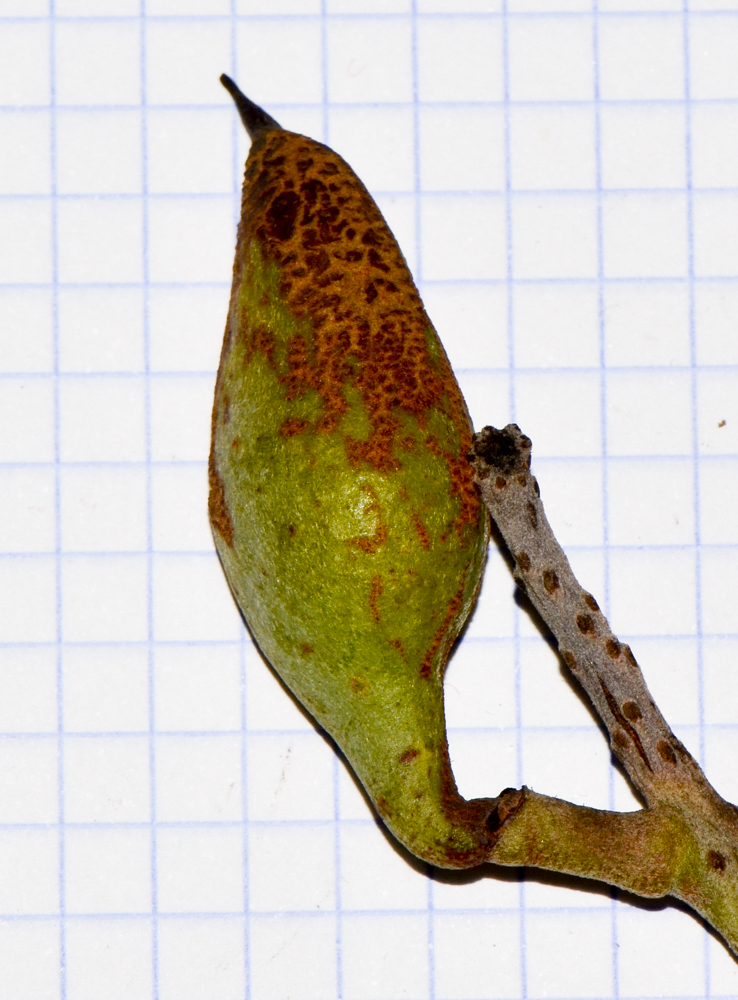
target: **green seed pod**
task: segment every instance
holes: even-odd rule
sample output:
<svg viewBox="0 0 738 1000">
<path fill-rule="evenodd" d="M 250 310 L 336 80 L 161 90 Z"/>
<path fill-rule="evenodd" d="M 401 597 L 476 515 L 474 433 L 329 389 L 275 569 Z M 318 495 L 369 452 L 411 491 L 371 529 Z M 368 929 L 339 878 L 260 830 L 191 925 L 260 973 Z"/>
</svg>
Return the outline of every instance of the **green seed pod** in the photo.
<svg viewBox="0 0 738 1000">
<path fill-rule="evenodd" d="M 285 130 L 223 77 L 253 141 L 246 167 L 230 307 L 213 407 L 209 510 L 215 541 L 230 586 L 259 648 L 285 683 L 341 748 L 388 828 L 417 856 L 443 867 L 466 867 L 483 861 L 494 837 L 496 800 L 465 800 L 458 794 L 449 763 L 443 705 L 443 673 L 450 648 L 472 609 L 480 585 L 488 539 L 488 516 L 477 495 L 468 461 L 472 429 L 466 406 L 441 344 L 425 312 L 404 259 L 375 202 L 348 165 L 325 145 Z"/>
</svg>

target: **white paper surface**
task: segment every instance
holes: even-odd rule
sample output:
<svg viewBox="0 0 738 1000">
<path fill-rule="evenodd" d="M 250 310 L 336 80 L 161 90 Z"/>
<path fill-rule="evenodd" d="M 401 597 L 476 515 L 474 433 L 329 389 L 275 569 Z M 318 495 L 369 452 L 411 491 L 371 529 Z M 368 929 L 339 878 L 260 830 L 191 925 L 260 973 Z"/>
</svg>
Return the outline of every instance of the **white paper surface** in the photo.
<svg viewBox="0 0 738 1000">
<path fill-rule="evenodd" d="M 275 682 L 244 633 L 215 556 L 206 519 L 206 464 L 212 389 L 226 311 L 246 138 L 217 76 L 224 70 L 284 125 L 327 142 L 348 159 L 374 194 L 398 238 L 460 379 L 476 426 L 516 421 L 533 439 L 535 468 L 551 520 L 576 570 L 634 650 L 663 712 L 722 794 L 738 800 L 738 4 L 734 0 L 196 0 L 0 0 L 0 998 L 11 1000 L 490 1000 L 494 998 L 716 997 L 738 995 L 738 967 L 696 919 L 674 906 L 636 905 L 610 892 L 548 876 L 428 873 L 380 832 L 343 764 Z M 479 607 L 446 677 L 451 754 L 462 794 L 487 796 L 521 783 L 592 806 L 635 809 L 636 801 L 610 760 L 605 739 L 528 616 L 514 603 L 512 578 L 493 548 Z"/>
</svg>

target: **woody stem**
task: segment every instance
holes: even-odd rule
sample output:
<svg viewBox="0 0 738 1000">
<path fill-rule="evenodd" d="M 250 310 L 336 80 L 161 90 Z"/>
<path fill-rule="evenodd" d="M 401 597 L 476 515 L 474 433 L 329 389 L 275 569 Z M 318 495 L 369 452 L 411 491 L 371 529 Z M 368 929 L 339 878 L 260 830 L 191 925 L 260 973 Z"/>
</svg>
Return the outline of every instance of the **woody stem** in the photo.
<svg viewBox="0 0 738 1000">
<path fill-rule="evenodd" d="M 521 802 L 511 804 L 490 859 L 505 864 L 526 864 L 595 877 L 644 895 L 672 894 L 687 901 L 712 922 L 738 954 L 738 810 L 715 792 L 695 760 L 673 733 L 652 698 L 632 651 L 614 636 L 594 597 L 581 587 L 546 518 L 537 482 L 530 471 L 531 441 L 513 424 L 501 430 L 488 427 L 475 436 L 471 458 L 479 491 L 514 560 L 514 576 L 556 638 L 561 658 L 585 691 L 609 732 L 610 746 L 649 807 L 639 812 L 622 814 L 587 810 L 524 790 Z"/>
</svg>

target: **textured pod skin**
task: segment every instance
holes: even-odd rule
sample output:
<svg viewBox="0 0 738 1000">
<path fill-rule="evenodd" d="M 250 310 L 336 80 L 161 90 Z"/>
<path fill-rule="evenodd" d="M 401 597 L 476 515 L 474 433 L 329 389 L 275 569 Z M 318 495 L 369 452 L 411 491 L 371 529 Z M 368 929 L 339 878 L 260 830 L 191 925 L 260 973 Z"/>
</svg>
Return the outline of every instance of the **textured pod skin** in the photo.
<svg viewBox="0 0 738 1000">
<path fill-rule="evenodd" d="M 216 545 L 231 589 L 262 652 L 286 684 L 339 745 L 389 829 L 414 855 L 444 867 L 466 867 L 483 861 L 493 837 L 492 800 L 465 801 L 458 795 L 449 764 L 443 707 L 443 672 L 449 651 L 475 602 L 485 561 L 489 525 L 467 461 L 472 429 L 464 400 L 399 249 L 374 201 L 348 165 L 323 144 L 284 130 L 253 105 L 262 117 L 248 125 L 253 141 L 246 167 L 231 300 L 213 409 L 209 511 Z"/>
</svg>

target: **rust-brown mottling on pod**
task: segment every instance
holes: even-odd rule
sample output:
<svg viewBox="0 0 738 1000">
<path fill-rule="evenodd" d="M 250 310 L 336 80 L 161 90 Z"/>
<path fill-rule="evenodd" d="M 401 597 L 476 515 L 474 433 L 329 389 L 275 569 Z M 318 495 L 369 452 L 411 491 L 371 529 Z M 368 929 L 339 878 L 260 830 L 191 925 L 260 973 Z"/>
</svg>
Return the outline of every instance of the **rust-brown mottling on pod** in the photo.
<svg viewBox="0 0 738 1000">
<path fill-rule="evenodd" d="M 208 501 L 210 521 L 223 538 L 229 547 L 233 547 L 233 524 L 225 497 L 225 491 L 223 482 L 216 469 L 212 453 L 211 454 L 208 467 L 209 489 L 209 496 Z"/>
<path fill-rule="evenodd" d="M 381 615 L 379 607 L 379 599 L 383 593 L 384 587 L 382 580 L 381 575 L 375 574 L 371 582 L 371 591 L 369 597 L 369 603 L 373 619 L 378 623 L 381 619 Z"/>
<path fill-rule="evenodd" d="M 443 409 L 458 427 L 468 427 L 465 403 L 446 358 L 429 350 L 427 330 L 430 325 L 399 248 L 365 187 L 337 154 L 319 143 L 280 129 L 265 130 L 255 139 L 247 168 L 239 240 L 242 252 L 256 240 L 267 258 L 280 268 L 280 292 L 293 317 L 311 320 L 312 345 L 302 333 L 294 333 L 288 343 L 286 371 L 281 377 L 288 399 L 297 399 L 312 390 L 322 398 L 322 413 L 316 421 L 288 427 L 291 433 L 327 433 L 335 429 L 349 409 L 345 389 L 359 390 L 372 430 L 365 441 L 347 435 L 346 452 L 354 467 L 365 463 L 385 473 L 398 468 L 397 449 L 416 445 L 403 434 L 398 408 L 415 417 L 422 429 L 434 409 Z M 457 527 L 477 521 L 480 502 L 466 455 L 472 445 L 470 428 L 455 454 L 442 448 L 431 433 L 423 443 L 447 462 L 454 494 L 461 500 Z M 273 365 L 275 343 L 261 326 L 256 330 L 245 329 L 247 358 L 260 351 Z"/>
<path fill-rule="evenodd" d="M 309 426 L 309 422 L 303 419 L 292 417 L 284 421 L 279 428 L 279 434 L 283 437 L 287 438 L 305 432 Z"/>
<path fill-rule="evenodd" d="M 389 646 L 397 650 L 405 660 L 407 656 L 402 640 L 396 637 L 394 638 L 389 638 L 387 642 Z"/>
<path fill-rule="evenodd" d="M 466 578 L 461 584 L 456 594 L 449 604 L 444 618 L 425 654 L 420 669 L 420 676 L 426 678 L 430 676 L 433 664 L 437 659 L 438 652 L 444 642 L 448 640 L 449 626 L 457 615 L 462 605 L 466 586 Z"/>
<path fill-rule="evenodd" d="M 427 550 L 430 546 L 430 540 L 428 532 L 419 515 L 416 511 L 412 511 L 412 517 L 413 523 L 422 547 Z"/>
</svg>

